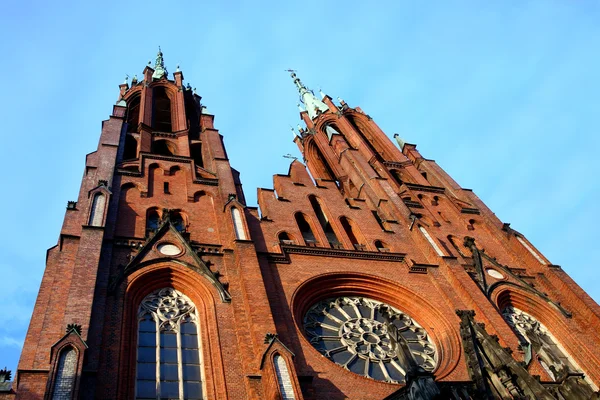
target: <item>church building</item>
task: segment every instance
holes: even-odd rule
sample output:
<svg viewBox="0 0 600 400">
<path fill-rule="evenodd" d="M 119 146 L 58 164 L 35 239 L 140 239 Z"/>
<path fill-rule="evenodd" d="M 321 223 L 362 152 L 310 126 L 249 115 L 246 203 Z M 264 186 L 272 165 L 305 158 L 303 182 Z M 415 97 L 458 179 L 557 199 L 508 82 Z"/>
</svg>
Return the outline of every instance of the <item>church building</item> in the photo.
<svg viewBox="0 0 600 400">
<path fill-rule="evenodd" d="M 102 125 L 98 148 L 87 156 L 78 199 L 69 201 L 57 244 L 48 250 L 46 268 L 11 390 L 0 390 L 0 399 L 264 399 L 331 400 L 454 399 L 597 399 L 600 381 L 600 307 L 559 267 L 546 258 L 526 237 L 498 219 L 472 191 L 461 187 L 438 165 L 399 137 L 392 141 L 363 109 L 309 90 L 293 70 L 289 72 L 303 103 L 300 113 L 302 125 L 293 138 L 303 157 L 273 177 L 273 188 L 258 188 L 258 207 L 247 206 L 238 171 L 230 167 L 225 142 L 200 97 L 185 81 L 179 68 L 170 75 L 159 50 L 154 67 L 146 66 L 141 77 L 120 85 L 119 99 Z"/>
</svg>

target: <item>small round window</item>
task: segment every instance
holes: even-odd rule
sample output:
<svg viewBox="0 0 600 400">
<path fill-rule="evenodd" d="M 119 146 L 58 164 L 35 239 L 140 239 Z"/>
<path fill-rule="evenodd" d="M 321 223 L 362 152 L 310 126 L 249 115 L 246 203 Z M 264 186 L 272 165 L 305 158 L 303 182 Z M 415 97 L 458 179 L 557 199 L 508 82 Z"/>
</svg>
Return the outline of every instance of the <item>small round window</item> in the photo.
<svg viewBox="0 0 600 400">
<path fill-rule="evenodd" d="M 340 297 L 323 300 L 313 305 L 304 316 L 304 332 L 311 344 L 327 358 L 346 369 L 369 378 L 392 383 L 405 383 L 406 366 L 402 364 L 392 347 L 388 324 L 392 323 L 406 341 L 416 362 L 427 371 L 433 371 L 438 363 L 435 347 L 425 330 L 406 314 L 382 302 L 362 297 Z M 384 316 L 384 309 L 387 309 L 388 317 Z"/>
<path fill-rule="evenodd" d="M 162 243 L 157 246 L 158 251 L 164 255 L 170 256 L 174 256 L 179 255 L 182 251 L 179 247 L 173 244 L 169 243 Z"/>
</svg>

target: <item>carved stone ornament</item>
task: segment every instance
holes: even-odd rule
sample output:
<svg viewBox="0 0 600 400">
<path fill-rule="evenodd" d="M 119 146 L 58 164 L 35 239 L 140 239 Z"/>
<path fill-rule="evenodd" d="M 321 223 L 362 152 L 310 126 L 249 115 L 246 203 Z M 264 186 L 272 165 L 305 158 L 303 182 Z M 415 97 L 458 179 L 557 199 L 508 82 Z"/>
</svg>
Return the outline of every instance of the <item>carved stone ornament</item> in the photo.
<svg viewBox="0 0 600 400">
<path fill-rule="evenodd" d="M 410 367 L 400 360 L 394 348 L 387 324 L 392 323 L 405 341 L 417 364 L 426 371 L 432 372 L 437 365 L 437 352 L 426 331 L 406 314 L 382 302 L 362 297 L 339 297 L 324 300 L 317 303 L 309 309 L 304 318 L 304 331 L 311 344 L 327 358 L 346 369 L 369 378 L 392 383 L 405 382 L 407 373 Z"/>
<path fill-rule="evenodd" d="M 138 318 L 140 320 L 147 315 L 150 315 L 154 320 L 158 322 L 159 331 L 169 331 L 178 332 L 181 322 L 195 322 L 197 318 L 196 316 L 195 307 L 189 298 L 173 288 L 163 288 L 147 296 L 141 303 Z"/>
</svg>

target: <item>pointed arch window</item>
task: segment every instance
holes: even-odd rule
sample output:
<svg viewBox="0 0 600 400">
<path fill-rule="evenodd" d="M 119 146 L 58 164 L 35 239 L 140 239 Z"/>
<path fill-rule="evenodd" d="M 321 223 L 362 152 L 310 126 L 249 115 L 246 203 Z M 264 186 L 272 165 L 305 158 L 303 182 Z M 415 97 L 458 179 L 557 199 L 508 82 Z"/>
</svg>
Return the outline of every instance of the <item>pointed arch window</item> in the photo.
<svg viewBox="0 0 600 400">
<path fill-rule="evenodd" d="M 292 383 L 285 359 L 281 355 L 277 354 L 274 357 L 274 363 L 280 394 L 282 400 L 292 400 L 296 399 L 294 392 Z"/>
<path fill-rule="evenodd" d="M 196 308 L 192 301 L 180 292 L 169 287 L 155 291 L 144 298 L 139 306 L 135 398 L 140 399 L 202 399 L 204 378 L 202 368 L 201 345 L 199 340 L 198 319 Z"/>
<path fill-rule="evenodd" d="M 350 219 L 344 216 L 339 219 L 348 237 L 356 250 L 365 250 L 366 247 L 358 230 L 358 229 Z"/>
<path fill-rule="evenodd" d="M 305 217 L 302 213 L 296 213 L 295 216 L 296 222 L 301 233 L 304 241 L 307 246 L 315 246 L 317 243 L 316 238 L 312 230 L 310 225 L 307 221 Z"/>
<path fill-rule="evenodd" d="M 58 362 L 56 375 L 52 392 L 52 400 L 71 400 L 72 398 L 76 375 L 77 361 L 77 352 L 73 347 L 69 346 L 61 351 Z"/>
<path fill-rule="evenodd" d="M 106 202 L 106 196 L 102 193 L 96 193 L 93 198 L 92 205 L 90 213 L 88 225 L 93 226 L 102 226 L 104 219 L 104 214 Z"/>
<path fill-rule="evenodd" d="M 445 256 L 445 255 L 439 246 L 435 241 L 430 235 L 424 227 L 419 225 L 419 229 L 423 235 L 427 240 L 433 248 L 438 255 L 442 257 Z"/>
<path fill-rule="evenodd" d="M 141 97 L 138 95 L 128 101 L 127 108 L 127 132 L 131 133 L 132 132 L 137 132 L 139 123 L 140 101 Z"/>
<path fill-rule="evenodd" d="M 538 361 L 552 379 L 556 381 L 564 378 L 569 372 L 581 372 L 581 368 L 576 364 L 572 358 L 560 344 L 547 328 L 531 315 L 511 305 L 504 308 L 502 312 L 502 316 L 513 329 L 522 343 L 530 347 L 528 353 L 530 358 L 533 352 L 536 356 Z M 586 382 L 590 382 L 586 376 Z"/>
<path fill-rule="evenodd" d="M 242 218 L 239 209 L 235 207 L 232 207 L 231 211 L 233 220 L 235 235 L 236 235 L 236 239 L 241 240 L 247 240 L 246 232 L 245 231 Z"/>
<path fill-rule="evenodd" d="M 166 92 L 165 87 L 159 86 L 153 89 L 153 121 L 152 126 L 156 131 L 163 132 L 172 132 L 171 105 L 171 101 Z"/>
<path fill-rule="evenodd" d="M 149 231 L 154 231 L 159 228 L 160 220 L 160 216 L 157 209 L 156 208 L 152 208 L 147 211 L 146 222 L 146 230 Z"/>
<path fill-rule="evenodd" d="M 173 211 L 170 216 L 170 218 L 171 222 L 178 232 L 185 232 L 186 230 L 186 224 L 183 217 L 181 213 L 177 211 Z"/>
<path fill-rule="evenodd" d="M 322 208 L 319 200 L 313 195 L 309 196 L 309 200 L 317 218 L 326 236 L 331 247 L 336 248 L 342 247 L 333 228 Z"/>
</svg>

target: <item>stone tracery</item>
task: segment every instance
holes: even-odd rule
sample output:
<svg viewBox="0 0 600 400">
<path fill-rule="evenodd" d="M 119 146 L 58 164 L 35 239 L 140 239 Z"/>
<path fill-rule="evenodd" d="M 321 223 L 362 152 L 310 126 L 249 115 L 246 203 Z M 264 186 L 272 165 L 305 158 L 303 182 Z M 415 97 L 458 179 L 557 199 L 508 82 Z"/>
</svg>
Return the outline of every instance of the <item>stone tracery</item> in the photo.
<svg viewBox="0 0 600 400">
<path fill-rule="evenodd" d="M 393 347 L 389 329 L 387 325 L 388 320 L 394 325 L 406 342 L 416 362 L 426 371 L 433 371 L 437 365 L 437 354 L 434 346 L 426 331 L 406 314 L 384 303 L 363 297 L 337 297 L 323 300 L 313 305 L 304 316 L 304 331 L 313 346 L 329 359 L 348 370 L 373 379 L 394 383 L 400 383 L 405 381 L 408 366 L 399 359 Z"/>
</svg>

